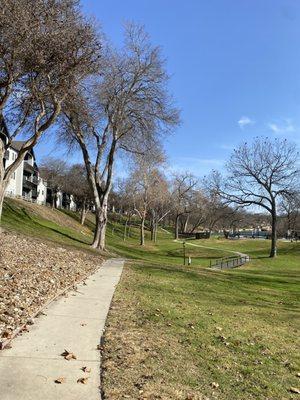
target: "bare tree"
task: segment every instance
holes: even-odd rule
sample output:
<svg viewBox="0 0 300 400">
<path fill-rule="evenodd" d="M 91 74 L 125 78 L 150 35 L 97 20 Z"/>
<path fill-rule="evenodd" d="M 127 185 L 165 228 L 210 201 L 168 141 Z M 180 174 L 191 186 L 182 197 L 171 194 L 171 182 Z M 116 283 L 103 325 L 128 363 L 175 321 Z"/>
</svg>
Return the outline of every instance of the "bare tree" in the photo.
<svg viewBox="0 0 300 400">
<path fill-rule="evenodd" d="M 142 156 L 137 155 L 135 158 L 134 167 L 129 178 L 129 183 L 132 193 L 133 198 L 134 210 L 140 219 L 140 245 L 145 245 L 145 227 L 146 219 L 152 206 L 155 202 L 161 189 L 160 183 L 162 179 L 161 174 L 158 168 L 164 160 L 162 153 L 157 148 L 157 150 Z"/>
<path fill-rule="evenodd" d="M 43 159 L 40 165 L 39 171 L 42 178 L 47 181 L 47 186 L 51 191 L 51 200 L 52 208 L 57 208 L 57 197 L 60 190 L 62 190 L 65 184 L 67 172 L 68 168 L 66 162 L 58 158 L 48 157 Z"/>
<path fill-rule="evenodd" d="M 300 225 L 299 221 L 300 209 L 300 192 L 294 192 L 283 196 L 278 207 L 282 217 L 283 217 L 285 223 L 284 226 L 285 230 L 284 234 L 288 237 L 293 238 L 297 233 L 297 228 L 299 229 Z"/>
<path fill-rule="evenodd" d="M 172 198 L 174 219 L 175 235 L 175 239 L 179 239 L 179 222 L 181 217 L 191 212 L 191 200 L 194 188 L 197 184 L 197 180 L 190 172 L 175 174 L 172 184 Z"/>
<path fill-rule="evenodd" d="M 235 214 L 235 210 L 226 204 L 227 203 L 223 204 L 222 199 L 220 195 L 214 191 L 205 190 L 205 225 L 210 234 L 215 228 L 224 229 L 226 227 L 227 223 Z"/>
<path fill-rule="evenodd" d="M 151 226 L 151 238 L 156 244 L 157 240 L 157 234 L 159 226 L 165 219 L 171 211 L 172 207 L 171 195 L 170 191 L 169 184 L 165 177 L 162 173 L 158 173 L 155 185 L 155 190 L 153 199 L 150 204 L 149 210 Z"/>
<path fill-rule="evenodd" d="M 93 204 L 93 198 L 89 183 L 87 177 L 86 169 L 84 164 L 73 164 L 67 172 L 65 181 L 64 186 L 64 190 L 68 193 L 73 196 L 76 204 L 80 211 L 81 215 L 81 224 L 83 225 L 85 221 L 86 216 Z"/>
<path fill-rule="evenodd" d="M 11 176 L 22 161 L 27 153 L 38 141 L 43 133 L 49 129 L 55 122 L 61 110 L 62 105 L 70 88 L 84 79 L 98 67 L 99 50 L 100 46 L 93 26 L 80 14 L 78 0 L 3 0 L 1 4 L 0 19 L 0 125 L 8 127 L 8 132 L 2 133 L 0 143 L 0 218 L 2 209 L 5 190 Z M 21 136 L 24 141 L 16 159 L 5 170 L 3 161 L 6 151 L 17 136 Z"/>
<path fill-rule="evenodd" d="M 119 179 L 117 182 L 115 194 L 115 204 L 117 204 L 118 210 L 122 215 L 125 220 L 124 225 L 123 238 L 124 242 L 130 234 L 130 226 L 132 218 L 136 213 L 134 209 L 134 193 L 133 193 L 130 180 L 128 179 Z"/>
<path fill-rule="evenodd" d="M 290 143 L 285 140 L 256 138 L 252 144 L 245 143 L 239 146 L 232 154 L 226 166 L 228 176 L 222 177 L 220 173 L 214 172 L 211 177 L 212 189 L 221 195 L 226 202 L 242 207 L 246 206 L 262 208 L 271 214 L 272 226 L 270 257 L 275 257 L 277 253 L 276 243 L 277 239 L 277 208 L 279 200 L 284 196 L 294 193 L 299 183 L 299 168 L 297 164 L 298 154 L 294 144 Z"/>
<path fill-rule="evenodd" d="M 108 198 L 111 190 L 114 165 L 117 152 L 121 150 L 131 153 L 144 153 L 156 143 L 161 133 L 176 125 L 178 121 L 178 112 L 172 105 L 166 90 L 167 75 L 165 73 L 158 48 L 154 48 L 150 45 L 149 40 L 143 29 L 134 25 L 128 25 L 125 34 L 125 47 L 119 52 L 109 49 L 102 61 L 101 75 L 97 84 L 95 97 L 92 101 L 94 112 L 92 116 L 90 112 L 91 106 L 86 106 L 86 96 L 78 93 L 69 99 L 69 103 L 65 110 L 67 132 L 74 138 L 81 148 L 89 180 L 94 197 L 96 221 L 96 226 L 93 244 L 94 248 L 105 249 L 105 236 L 107 221 Z"/>
<path fill-rule="evenodd" d="M 194 233 L 196 229 L 203 226 L 206 222 L 207 210 L 207 199 L 203 194 L 202 190 L 193 190 L 190 197 L 190 207 L 191 211 L 187 214 L 184 220 L 184 224 L 182 228 L 184 232 Z"/>
</svg>

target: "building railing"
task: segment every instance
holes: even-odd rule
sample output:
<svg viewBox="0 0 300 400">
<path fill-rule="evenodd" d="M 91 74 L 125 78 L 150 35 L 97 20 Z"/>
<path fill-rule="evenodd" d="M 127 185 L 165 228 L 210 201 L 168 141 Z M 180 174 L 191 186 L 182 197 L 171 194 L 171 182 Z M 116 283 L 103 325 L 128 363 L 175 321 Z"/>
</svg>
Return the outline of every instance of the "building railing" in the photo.
<svg viewBox="0 0 300 400">
<path fill-rule="evenodd" d="M 210 268 L 215 269 L 230 269 L 235 268 L 241 266 L 250 261 L 250 257 L 247 255 L 244 255 L 240 256 L 235 256 L 222 258 L 210 261 Z"/>
<path fill-rule="evenodd" d="M 30 187 L 35 186 L 39 185 L 38 184 L 38 178 L 34 176 L 30 176 L 32 177 L 23 177 L 23 185 L 29 185 Z"/>
</svg>

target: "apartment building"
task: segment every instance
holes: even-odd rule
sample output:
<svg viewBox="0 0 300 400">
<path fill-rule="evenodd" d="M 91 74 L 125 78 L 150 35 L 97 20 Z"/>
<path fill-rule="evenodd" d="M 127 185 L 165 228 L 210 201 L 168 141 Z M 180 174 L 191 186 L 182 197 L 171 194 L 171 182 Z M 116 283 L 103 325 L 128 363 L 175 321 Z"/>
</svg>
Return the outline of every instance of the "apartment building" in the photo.
<svg viewBox="0 0 300 400">
<path fill-rule="evenodd" d="M 6 196 L 22 198 L 28 201 L 31 201 L 41 205 L 53 205 L 53 198 L 54 200 L 54 206 L 57 208 L 63 208 L 76 211 L 77 207 L 72 194 L 68 194 L 60 190 L 56 191 L 52 188 L 48 186 L 46 181 L 41 178 L 35 156 L 34 152 L 31 148 L 26 154 L 25 157 L 13 174 L 10 179 L 6 191 Z M 3 160 L 5 168 L 9 167 L 16 159 L 20 150 L 24 144 L 24 141 L 13 141 L 5 153 L 4 160 Z M 0 122 L 0 140 L 7 144 L 8 142 L 9 134 L 5 123 L 2 119 Z"/>
<path fill-rule="evenodd" d="M 34 151 L 30 149 L 26 154 L 24 159 L 12 175 L 6 189 L 6 195 L 12 197 L 18 197 L 41 204 L 46 204 L 46 190 L 47 184 L 39 175 L 39 171 L 36 163 Z M 6 169 L 17 159 L 18 154 L 24 143 L 23 141 L 13 141 L 6 151 L 3 162 Z M 9 134 L 5 122 L 2 120 L 0 124 L 0 140 L 7 144 Z"/>
<path fill-rule="evenodd" d="M 40 177 L 38 168 L 36 163 L 34 151 L 30 149 L 26 154 L 24 159 L 13 174 L 6 189 L 6 195 L 13 197 L 20 197 L 26 200 L 36 202 L 40 204 L 46 204 L 46 182 Z M 8 149 L 5 156 L 5 168 L 12 164 L 17 157 L 18 153 L 25 142 L 19 141 L 14 141 Z"/>
</svg>

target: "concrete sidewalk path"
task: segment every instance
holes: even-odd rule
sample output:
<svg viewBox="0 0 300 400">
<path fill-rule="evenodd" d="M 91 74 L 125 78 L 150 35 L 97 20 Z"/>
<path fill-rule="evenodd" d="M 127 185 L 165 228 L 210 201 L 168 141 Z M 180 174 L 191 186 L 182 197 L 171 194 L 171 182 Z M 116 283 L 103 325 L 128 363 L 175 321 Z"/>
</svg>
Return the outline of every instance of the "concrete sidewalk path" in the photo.
<svg viewBox="0 0 300 400">
<path fill-rule="evenodd" d="M 96 273 L 92 275 L 82 284 L 78 285 L 77 290 L 68 293 L 68 297 L 63 297 L 52 303 L 44 311 L 46 315 L 40 316 L 30 328 L 29 332 L 22 335 L 13 340 L 11 349 L 7 349 L 0 352 L 0 400 L 97 400 L 101 399 L 100 388 L 100 352 L 97 348 L 100 342 L 113 294 L 122 272 L 124 261 L 117 259 L 112 259 L 105 262 Z M 75 354 L 77 358 L 67 361 L 61 355 L 65 349 Z M 77 379 L 89 377 L 86 384 L 77 383 Z M 65 382 L 61 384 L 54 383 L 56 379 L 61 377 L 65 378 Z M 92 372 L 86 373 L 80 369 L 84 367 L 90 368 Z"/>
</svg>

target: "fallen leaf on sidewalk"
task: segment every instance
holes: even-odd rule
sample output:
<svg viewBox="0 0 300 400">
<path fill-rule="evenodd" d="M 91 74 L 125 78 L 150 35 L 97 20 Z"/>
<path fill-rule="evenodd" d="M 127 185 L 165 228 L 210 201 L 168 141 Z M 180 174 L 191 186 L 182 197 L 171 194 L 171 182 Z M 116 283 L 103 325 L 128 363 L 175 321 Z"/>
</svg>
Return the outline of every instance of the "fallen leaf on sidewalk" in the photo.
<svg viewBox="0 0 300 400">
<path fill-rule="evenodd" d="M 89 368 L 85 366 L 81 368 L 82 371 L 88 373 L 92 372 L 91 371 L 91 368 Z"/>
<path fill-rule="evenodd" d="M 66 360 L 70 361 L 69 360 L 73 359 L 77 359 L 76 355 L 74 353 L 70 352 L 67 350 L 66 350 L 60 355 L 63 356 Z"/>
<path fill-rule="evenodd" d="M 66 380 L 66 378 L 64 377 L 60 377 L 54 380 L 56 381 L 53 381 L 57 384 L 61 384 L 65 382 Z"/>
<path fill-rule="evenodd" d="M 87 382 L 89 378 L 85 377 L 83 378 L 79 378 L 77 381 L 77 383 L 87 384 Z"/>
</svg>

